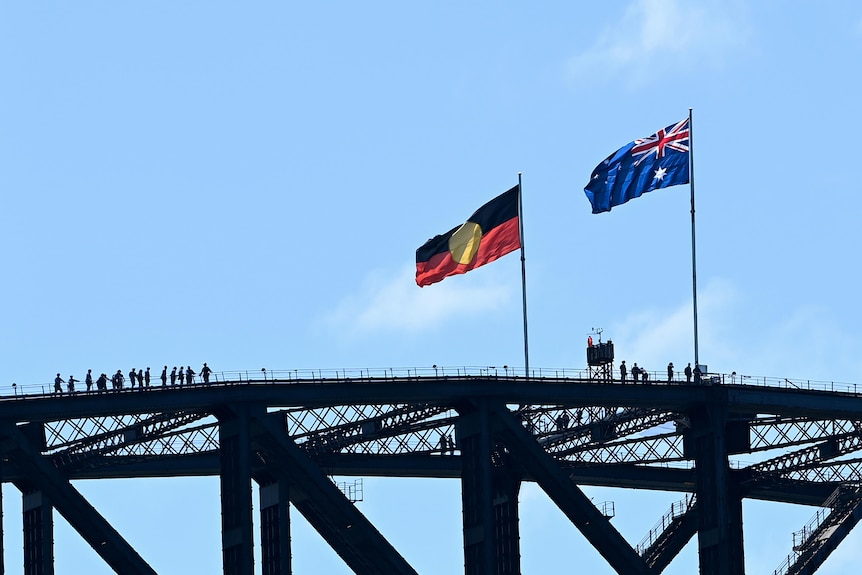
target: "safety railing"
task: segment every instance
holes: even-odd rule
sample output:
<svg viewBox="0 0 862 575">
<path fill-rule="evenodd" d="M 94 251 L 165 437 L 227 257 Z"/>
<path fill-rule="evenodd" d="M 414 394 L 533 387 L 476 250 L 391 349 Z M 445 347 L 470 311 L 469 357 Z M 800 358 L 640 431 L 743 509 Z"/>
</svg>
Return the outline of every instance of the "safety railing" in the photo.
<svg viewBox="0 0 862 575">
<path fill-rule="evenodd" d="M 620 384 L 620 379 L 600 379 L 587 368 L 531 368 L 529 375 L 523 368 L 507 366 L 434 366 L 428 367 L 347 368 L 313 369 L 266 369 L 212 371 L 208 384 L 232 385 L 243 384 L 344 382 L 371 383 L 436 379 L 450 379 L 539 380 L 552 383 L 594 383 Z M 697 381 L 685 382 L 676 373 L 674 379 L 669 381 L 666 372 L 649 371 L 649 379 L 638 381 L 636 385 L 703 385 L 748 386 L 839 392 L 854 394 L 862 393 L 862 385 L 856 383 L 797 379 L 778 377 L 714 373 L 704 374 Z M 54 381 L 0 386 L 0 396 L 54 395 Z M 151 376 L 150 385 L 141 390 L 136 384 L 133 388 L 126 381 L 120 391 L 138 391 L 180 388 L 179 381 L 163 386 L 158 372 Z M 76 380 L 74 395 L 97 392 L 95 384 L 89 392 L 82 381 Z M 186 382 L 183 387 L 203 385 L 201 374 L 196 374 L 192 383 Z M 63 382 L 61 395 L 69 395 L 67 383 Z M 109 381 L 108 392 L 117 392 L 111 386 Z M 625 384 L 635 384 L 629 377 Z"/>
<path fill-rule="evenodd" d="M 639 555 L 643 556 L 647 549 L 656 542 L 661 534 L 678 518 L 688 512 L 695 502 L 695 495 L 687 495 L 685 499 L 672 503 L 670 510 L 664 514 L 661 518 L 636 546 L 636 550 Z"/>
<path fill-rule="evenodd" d="M 816 543 L 823 540 L 819 538 L 811 538 L 821 530 L 827 520 L 833 521 L 832 516 L 842 504 L 842 497 L 846 497 L 848 492 L 858 494 L 862 488 L 857 482 L 838 486 L 835 490 L 824 502 L 802 529 L 792 533 L 792 551 L 779 566 L 773 571 L 773 575 L 786 575 L 799 558 L 810 545 L 812 541 Z"/>
</svg>

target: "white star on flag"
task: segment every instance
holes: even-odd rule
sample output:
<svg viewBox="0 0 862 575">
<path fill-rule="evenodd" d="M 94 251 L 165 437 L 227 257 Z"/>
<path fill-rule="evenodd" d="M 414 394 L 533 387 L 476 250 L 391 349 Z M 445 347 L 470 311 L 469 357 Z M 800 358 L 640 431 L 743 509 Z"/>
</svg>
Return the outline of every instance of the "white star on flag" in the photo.
<svg viewBox="0 0 862 575">
<path fill-rule="evenodd" d="M 666 175 L 667 169 L 663 167 L 661 167 L 656 170 L 655 171 L 654 176 L 654 180 L 658 180 L 659 181 L 663 180 L 664 176 Z"/>
</svg>

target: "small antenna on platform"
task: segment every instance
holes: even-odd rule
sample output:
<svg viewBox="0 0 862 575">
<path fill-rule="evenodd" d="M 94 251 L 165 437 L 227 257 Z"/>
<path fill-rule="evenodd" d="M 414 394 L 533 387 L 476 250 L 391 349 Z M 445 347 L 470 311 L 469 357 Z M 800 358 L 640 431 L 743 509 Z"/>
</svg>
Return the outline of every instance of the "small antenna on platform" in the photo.
<svg viewBox="0 0 862 575">
<path fill-rule="evenodd" d="M 603 331 L 603 328 L 599 327 L 599 328 L 592 327 L 591 330 L 592 330 L 590 334 L 587 335 L 597 335 L 598 337 L 598 342 L 601 343 L 601 339 Z"/>
</svg>

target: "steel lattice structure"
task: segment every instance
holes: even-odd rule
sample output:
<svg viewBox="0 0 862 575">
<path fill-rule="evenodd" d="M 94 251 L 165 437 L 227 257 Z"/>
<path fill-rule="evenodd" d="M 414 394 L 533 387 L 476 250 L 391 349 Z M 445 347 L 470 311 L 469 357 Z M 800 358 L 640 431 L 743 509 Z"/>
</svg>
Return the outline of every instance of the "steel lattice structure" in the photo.
<svg viewBox="0 0 862 575">
<path fill-rule="evenodd" d="M 862 517 L 862 397 L 854 393 L 745 385 L 637 385 L 559 377 L 528 378 L 494 372 L 475 376 L 430 376 L 221 381 L 215 385 L 85 394 L 68 397 L 37 395 L 0 398 L 1 480 L 16 484 L 24 497 L 25 573 L 53 574 L 52 509 L 57 509 L 118 574 L 154 573 L 153 569 L 69 483 L 76 479 L 210 475 L 220 476 L 224 574 L 251 575 L 253 570 L 251 482 L 260 485 L 261 552 L 264 575 L 291 574 L 290 509 L 298 510 L 357 574 L 385 574 L 416 572 L 332 481 L 331 475 L 461 478 L 465 569 L 467 575 L 520 574 L 518 492 L 523 481 L 535 481 L 619 574 L 659 574 L 694 536 L 699 536 L 700 574 L 744 574 L 741 501 L 746 498 L 820 506 L 821 511 L 796 534 L 787 560 L 775 571 L 776 575 L 814 573 Z M 583 485 L 678 491 L 682 497 L 639 543 L 628 543 L 580 489 Z"/>
</svg>

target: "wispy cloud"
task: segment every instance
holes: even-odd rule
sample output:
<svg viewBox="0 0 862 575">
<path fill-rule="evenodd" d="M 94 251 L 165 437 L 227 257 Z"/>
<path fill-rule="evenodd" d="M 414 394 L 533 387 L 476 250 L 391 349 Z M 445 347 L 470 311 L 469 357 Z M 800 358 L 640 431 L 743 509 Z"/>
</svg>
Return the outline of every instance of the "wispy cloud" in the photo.
<svg viewBox="0 0 862 575">
<path fill-rule="evenodd" d="M 693 362 L 693 312 L 690 300 L 671 310 L 653 308 L 640 311 L 626 318 L 620 323 L 612 327 L 620 361 L 627 358 L 630 365 L 636 361 L 651 371 L 662 371 L 669 361 L 675 361 L 676 367 L 681 370 L 684 365 L 682 359 Z M 738 307 L 738 290 L 730 282 L 714 280 L 699 289 L 698 299 L 699 329 L 699 346 L 713 354 L 725 355 L 723 348 L 728 327 L 725 321 L 732 309 Z M 619 355 L 623 349 L 625 357 Z M 706 356 L 701 354 L 702 363 Z"/>
<path fill-rule="evenodd" d="M 345 298 L 329 313 L 324 316 L 322 324 L 329 328 L 337 327 L 339 332 L 355 336 L 383 332 L 414 332 L 436 328 L 454 317 L 481 314 L 502 307 L 512 298 L 511 287 L 495 283 L 483 283 L 478 280 L 471 281 L 469 286 L 455 278 L 421 289 L 415 285 L 413 268 L 404 268 L 393 275 L 378 271 L 366 278 L 358 292 Z"/>
<path fill-rule="evenodd" d="M 639 86 L 674 73 L 690 65 L 721 67 L 736 50 L 747 41 L 750 33 L 744 10 L 738 2 L 728 1 L 685 2 L 678 0 L 636 0 L 621 15 L 614 25 L 601 31 L 593 45 L 586 51 L 573 57 L 570 62 L 570 71 L 573 79 L 593 85 L 598 80 L 616 80 L 624 78 L 629 87 Z"/>
<path fill-rule="evenodd" d="M 732 371 L 754 376 L 787 377 L 793 379 L 853 382 L 857 368 L 854 364 L 862 343 L 862 338 L 824 306 L 805 302 L 784 302 L 776 308 L 782 316 L 776 318 L 764 311 L 762 302 L 750 301 L 743 288 L 728 280 L 714 279 L 698 289 L 699 354 L 701 363 L 707 364 L 711 371 L 727 373 Z M 651 371 L 662 372 L 668 361 L 674 361 L 678 371 L 689 361 L 693 362 L 693 319 L 691 299 L 674 308 L 642 310 L 611 326 L 618 360 L 626 359 L 628 364 L 637 362 Z"/>
</svg>

